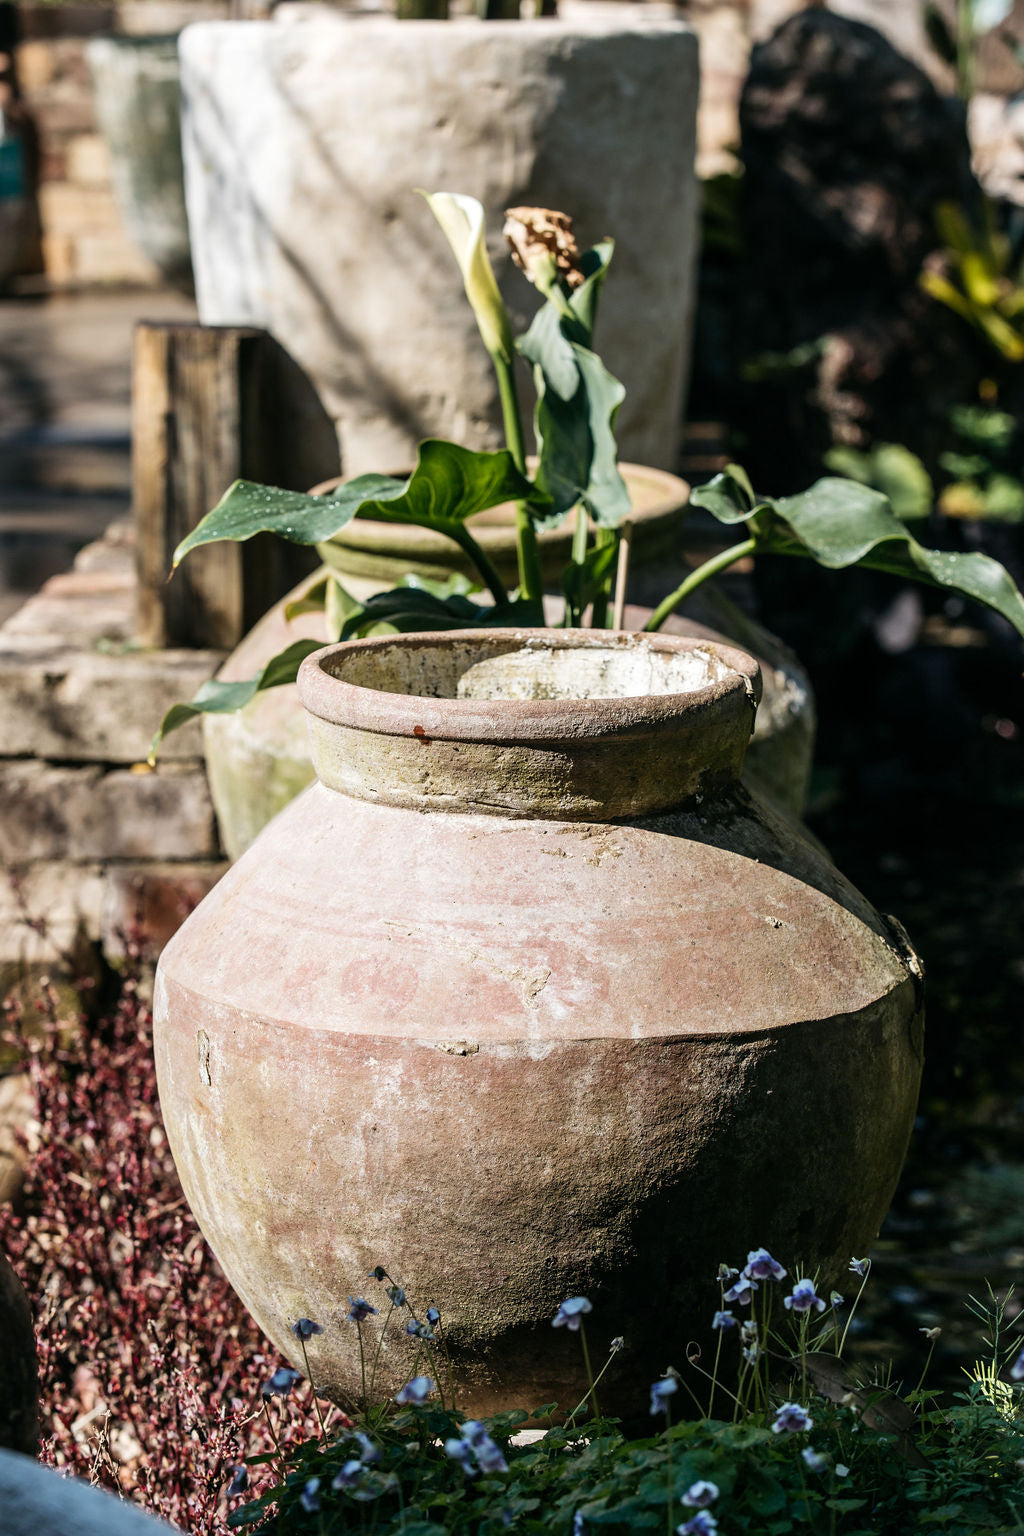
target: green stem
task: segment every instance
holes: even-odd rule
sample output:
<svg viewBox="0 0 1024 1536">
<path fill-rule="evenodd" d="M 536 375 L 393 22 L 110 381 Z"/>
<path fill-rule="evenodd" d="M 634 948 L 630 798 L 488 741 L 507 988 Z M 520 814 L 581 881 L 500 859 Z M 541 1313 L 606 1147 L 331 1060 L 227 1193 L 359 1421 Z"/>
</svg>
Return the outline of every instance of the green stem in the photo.
<svg viewBox="0 0 1024 1536">
<path fill-rule="evenodd" d="M 299 1339 L 306 1369 L 306 1375 L 309 1384 L 316 1416 L 318 1420 L 322 1439 L 326 1439 L 326 1428 L 318 1400 L 309 1364 L 307 1351 L 304 1337 L 300 1334 Z"/>
<path fill-rule="evenodd" d="M 498 382 L 507 447 L 520 473 L 526 474 L 525 444 L 511 360 L 500 354 L 493 352 L 492 357 Z M 543 579 L 536 533 L 526 502 L 516 502 L 516 517 L 520 594 L 525 599 L 540 602 L 543 595 Z"/>
<path fill-rule="evenodd" d="M 573 535 L 571 559 L 574 565 L 582 567 L 586 560 L 589 529 L 589 518 L 584 505 L 578 504 L 576 510 L 576 524 Z M 576 602 L 567 600 L 563 623 L 565 627 L 577 627 L 582 621 L 582 609 Z"/>
<path fill-rule="evenodd" d="M 650 632 L 657 631 L 682 602 L 705 581 L 756 551 L 757 543 L 756 538 L 750 538 L 727 549 L 712 557 L 691 573 L 673 593 L 669 594 L 655 610 L 644 629 Z"/>
<path fill-rule="evenodd" d="M 453 524 L 445 530 L 451 538 L 461 547 L 475 565 L 498 606 L 502 606 L 508 603 L 508 594 L 505 586 L 493 563 L 470 533 L 463 523 Z"/>
<path fill-rule="evenodd" d="M 615 576 L 614 564 L 593 603 L 591 619 L 591 628 L 604 629 L 608 627 L 608 608 Z M 598 547 L 604 547 L 610 542 L 618 544 L 620 536 L 619 529 L 610 529 L 598 527 L 595 534 L 595 540 Z"/>
<path fill-rule="evenodd" d="M 841 1358 L 850 1326 L 871 1272 L 871 1260 L 868 1259 L 864 1275 L 861 1278 L 861 1283 L 852 1306 L 836 1351 L 837 1356 Z"/>
</svg>

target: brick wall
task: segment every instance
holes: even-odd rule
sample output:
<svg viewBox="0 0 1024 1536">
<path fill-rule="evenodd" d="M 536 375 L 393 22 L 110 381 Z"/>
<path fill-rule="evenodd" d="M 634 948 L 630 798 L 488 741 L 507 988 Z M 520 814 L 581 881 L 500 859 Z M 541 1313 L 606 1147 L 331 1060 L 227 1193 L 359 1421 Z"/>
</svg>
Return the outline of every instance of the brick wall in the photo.
<svg viewBox="0 0 1024 1536">
<path fill-rule="evenodd" d="M 128 237 L 114 196 L 108 151 L 97 127 L 86 47 L 90 37 L 113 33 L 172 33 L 192 20 L 226 14 L 226 5 L 210 1 L 123 0 L 119 3 L 32 3 L 19 5 L 21 40 L 15 56 L 22 95 L 38 131 L 40 158 L 39 207 L 42 243 L 33 264 L 53 287 L 99 284 L 158 285 L 161 275 Z"/>
</svg>

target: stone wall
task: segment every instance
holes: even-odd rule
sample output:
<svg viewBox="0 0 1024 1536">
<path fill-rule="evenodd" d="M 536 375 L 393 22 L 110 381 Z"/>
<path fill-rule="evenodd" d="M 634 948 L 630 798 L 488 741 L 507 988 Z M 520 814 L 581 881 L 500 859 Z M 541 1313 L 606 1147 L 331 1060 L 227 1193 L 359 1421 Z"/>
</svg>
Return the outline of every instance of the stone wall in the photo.
<svg viewBox="0 0 1024 1536">
<path fill-rule="evenodd" d="M 136 589 L 133 524 L 114 524 L 103 539 L 82 549 L 71 572 L 52 578 L 0 628 L 0 850 L 0 997 L 10 990 L 32 997 L 44 975 L 63 987 L 99 973 L 102 963 L 117 965 L 131 932 L 154 954 L 221 874 L 224 866 L 203 765 L 198 727 L 191 726 L 170 738 L 156 774 L 144 762 L 154 728 L 169 705 L 191 696 L 223 659 L 219 652 L 195 650 L 140 651 L 133 642 Z"/>
</svg>

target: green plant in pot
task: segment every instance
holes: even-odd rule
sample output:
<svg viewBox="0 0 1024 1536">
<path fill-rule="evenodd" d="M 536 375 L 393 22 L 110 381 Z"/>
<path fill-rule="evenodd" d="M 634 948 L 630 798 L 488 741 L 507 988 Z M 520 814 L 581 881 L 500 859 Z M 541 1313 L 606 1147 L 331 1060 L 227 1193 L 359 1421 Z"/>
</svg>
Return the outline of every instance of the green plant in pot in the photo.
<svg viewBox="0 0 1024 1536">
<path fill-rule="evenodd" d="M 269 530 L 295 542 L 324 547 L 354 519 L 413 525 L 456 543 L 477 575 L 437 583 L 412 575 L 393 589 L 358 601 L 331 568 L 301 600 L 301 610 L 323 609 L 330 639 L 344 640 L 382 634 L 495 626 L 533 627 L 544 623 L 540 533 L 575 518 L 571 557 L 562 573 L 565 627 L 613 625 L 622 606 L 631 535 L 629 495 L 618 466 L 613 423 L 624 392 L 592 347 L 599 296 L 612 259 L 611 240 L 580 254 L 566 216 L 539 209 L 512 210 L 506 230 L 519 263 L 544 300 L 525 335 L 515 339 L 485 250 L 482 206 L 464 195 L 440 193 L 427 196 L 459 262 L 465 288 L 500 386 L 507 446 L 498 452 L 477 452 L 437 438 L 422 442 L 416 469 L 405 479 L 383 474 L 364 474 L 323 495 L 295 493 L 238 481 L 175 551 L 175 567 L 194 548 L 223 539 L 242 541 Z M 758 496 L 741 468 L 734 465 L 692 494 L 692 502 L 744 535 L 696 568 L 657 605 L 645 627 L 656 632 L 688 596 L 717 574 L 751 555 L 794 555 L 833 569 L 859 565 L 955 591 L 992 607 L 1024 634 L 1024 600 L 1004 568 L 985 555 L 936 553 L 918 542 L 896 516 L 886 495 L 848 479 L 827 476 L 799 495 L 775 499 Z M 207 682 L 191 702 L 175 705 L 167 714 L 153 743 L 198 715 L 236 712 L 264 690 L 294 682 L 301 661 L 321 644 L 305 638 L 287 646 L 248 680 Z M 515 503 L 518 585 L 509 587 L 469 527 L 473 516 L 510 501 Z M 531 368 L 535 390 L 536 465 L 529 468 L 514 375 L 517 356 Z"/>
</svg>

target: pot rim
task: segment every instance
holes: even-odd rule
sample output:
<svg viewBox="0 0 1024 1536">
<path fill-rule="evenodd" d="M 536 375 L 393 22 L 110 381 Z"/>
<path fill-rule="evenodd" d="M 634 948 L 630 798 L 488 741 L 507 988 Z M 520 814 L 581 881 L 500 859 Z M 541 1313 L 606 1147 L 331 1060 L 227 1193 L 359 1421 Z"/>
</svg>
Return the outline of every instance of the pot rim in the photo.
<svg viewBox="0 0 1024 1536">
<path fill-rule="evenodd" d="M 327 646 L 311 654 L 301 664 L 297 679 L 301 701 L 309 714 L 331 725 L 387 736 L 458 742 L 539 743 L 646 733 L 671 722 L 692 721 L 732 695 L 745 694 L 751 717 L 761 696 L 762 679 L 758 661 L 740 648 L 721 643 L 659 633 L 572 629 L 482 627 L 474 629 L 379 636 Z M 381 690 L 344 680 L 337 672 L 346 662 L 390 649 L 443 649 L 465 643 L 478 645 L 482 659 L 530 648 L 621 651 L 641 648 L 661 655 L 698 654 L 712 658 L 727 669 L 725 676 L 686 692 L 540 699 L 493 699 L 438 697 Z"/>
</svg>

